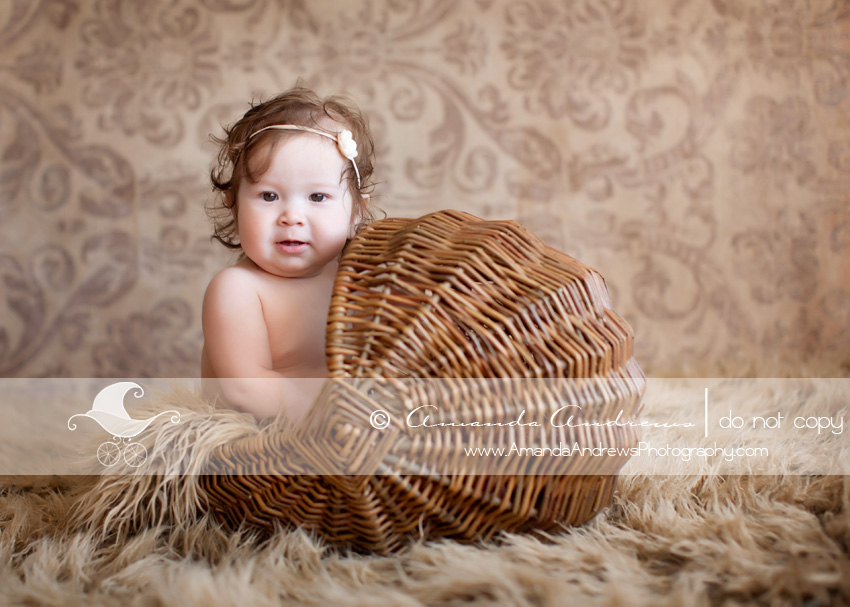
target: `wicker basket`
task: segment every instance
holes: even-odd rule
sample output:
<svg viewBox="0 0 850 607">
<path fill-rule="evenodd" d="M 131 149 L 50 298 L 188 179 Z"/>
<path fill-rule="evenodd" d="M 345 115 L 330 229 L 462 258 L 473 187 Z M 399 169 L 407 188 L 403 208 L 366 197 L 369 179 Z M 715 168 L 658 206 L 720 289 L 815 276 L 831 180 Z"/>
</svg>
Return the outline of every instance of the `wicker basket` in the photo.
<svg viewBox="0 0 850 607">
<path fill-rule="evenodd" d="M 390 553 L 419 537 L 450 537 L 462 540 L 484 540 L 501 531 L 550 530 L 587 521 L 609 502 L 618 472 L 628 457 L 462 457 L 464 447 L 546 446 L 633 447 L 639 439 L 636 425 L 621 422 L 636 419 L 645 384 L 644 376 L 632 357 L 633 341 L 630 327 L 611 309 L 602 277 L 579 262 L 547 246 L 513 221 L 485 221 L 457 211 L 443 211 L 417 219 L 386 219 L 371 224 L 351 242 L 342 259 L 329 314 L 327 348 L 330 377 L 302 424 L 294 431 L 222 444 L 212 458 L 203 484 L 212 509 L 220 519 L 234 525 L 246 522 L 268 529 L 281 525 L 301 525 L 330 540 L 367 552 Z M 572 425 L 550 423 L 554 412 L 566 407 L 579 411 Z M 428 405 L 430 428 L 402 423 Z M 380 408 L 393 421 L 389 427 L 376 430 L 371 416 Z"/>
</svg>

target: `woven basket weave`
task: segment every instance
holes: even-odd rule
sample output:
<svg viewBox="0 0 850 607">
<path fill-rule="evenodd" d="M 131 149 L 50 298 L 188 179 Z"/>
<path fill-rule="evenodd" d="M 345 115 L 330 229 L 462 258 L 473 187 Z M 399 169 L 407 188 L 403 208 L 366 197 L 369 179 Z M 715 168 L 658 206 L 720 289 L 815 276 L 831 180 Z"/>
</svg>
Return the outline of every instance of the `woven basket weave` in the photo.
<svg viewBox="0 0 850 607">
<path fill-rule="evenodd" d="M 636 419 L 645 384 L 644 376 L 632 357 L 633 341 L 630 327 L 611 309 L 603 280 L 595 271 L 546 245 L 513 221 L 485 221 L 457 211 L 443 211 L 417 219 L 385 219 L 369 225 L 350 243 L 341 261 L 328 318 L 327 352 L 330 377 L 302 423 L 295 430 L 222 444 L 212 458 L 202 482 L 214 514 L 232 526 L 245 522 L 265 528 L 300 525 L 332 541 L 366 552 L 391 553 L 419 537 L 450 537 L 462 540 L 484 540 L 501 531 L 549 530 L 586 521 L 608 503 L 625 456 L 565 457 L 462 457 L 464 447 L 532 447 L 569 445 L 629 448 L 638 444 L 636 425 L 609 422 Z M 553 412 L 566 406 L 577 412 L 575 427 L 550 424 Z M 431 428 L 413 427 L 403 421 L 427 405 Z M 379 431 L 369 422 L 379 408 L 392 420 L 390 426 Z M 490 425 L 470 427 L 485 419 Z"/>
</svg>

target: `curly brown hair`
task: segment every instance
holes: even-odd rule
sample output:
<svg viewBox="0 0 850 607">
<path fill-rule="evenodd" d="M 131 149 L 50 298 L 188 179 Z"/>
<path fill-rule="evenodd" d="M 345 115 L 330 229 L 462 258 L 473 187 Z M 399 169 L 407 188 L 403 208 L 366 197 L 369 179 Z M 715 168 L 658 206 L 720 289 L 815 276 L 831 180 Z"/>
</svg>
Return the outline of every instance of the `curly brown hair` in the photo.
<svg viewBox="0 0 850 607">
<path fill-rule="evenodd" d="M 374 167 L 374 142 L 366 119 L 354 103 L 345 96 L 333 95 L 323 98 L 308 88 L 296 86 L 264 102 L 253 104 L 240 120 L 225 129 L 224 137 L 211 137 L 219 147 L 218 161 L 211 171 L 211 183 L 217 194 L 212 204 L 206 208 L 214 226 L 213 238 L 232 250 L 241 248 L 236 232 L 237 194 L 243 179 L 255 183 L 270 166 L 272 146 L 263 146 L 264 143 L 288 136 L 285 131 L 271 130 L 251 136 L 267 126 L 284 124 L 322 129 L 321 122 L 329 119 L 350 130 L 357 145 L 356 163 L 360 178 L 359 188 L 351 163 L 346 163 L 343 178 L 347 180 L 353 199 L 353 209 L 359 218 L 356 231 L 375 219 L 366 199 L 375 188 L 372 178 Z M 254 158 L 258 150 L 267 150 L 266 158 Z"/>
</svg>

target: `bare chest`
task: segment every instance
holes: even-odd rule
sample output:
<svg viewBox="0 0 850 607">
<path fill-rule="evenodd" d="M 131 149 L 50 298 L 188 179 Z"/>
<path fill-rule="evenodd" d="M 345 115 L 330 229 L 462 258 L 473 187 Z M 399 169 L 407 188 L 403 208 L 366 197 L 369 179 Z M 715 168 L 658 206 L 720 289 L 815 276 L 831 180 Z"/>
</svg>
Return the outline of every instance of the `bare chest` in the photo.
<svg viewBox="0 0 850 607">
<path fill-rule="evenodd" d="M 322 276 L 309 280 L 273 280 L 263 284 L 259 292 L 268 333 L 273 365 L 275 370 L 287 376 L 307 377 L 324 375 L 326 371 L 325 352 L 325 340 L 327 319 L 332 292 L 333 282 Z"/>
</svg>

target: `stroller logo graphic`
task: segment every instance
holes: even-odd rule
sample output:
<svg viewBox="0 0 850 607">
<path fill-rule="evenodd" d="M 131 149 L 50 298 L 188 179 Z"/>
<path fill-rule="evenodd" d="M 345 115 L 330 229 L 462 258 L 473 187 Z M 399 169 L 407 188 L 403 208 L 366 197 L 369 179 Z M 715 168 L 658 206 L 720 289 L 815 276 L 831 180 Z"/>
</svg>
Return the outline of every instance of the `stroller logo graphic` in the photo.
<svg viewBox="0 0 850 607">
<path fill-rule="evenodd" d="M 98 446 L 97 459 L 104 466 L 113 466 L 121 460 L 123 447 L 123 459 L 130 467 L 140 467 L 147 459 L 147 450 L 141 443 L 133 442 L 133 438 L 142 432 L 155 418 L 172 413 L 171 422 L 176 424 L 180 419 L 180 413 L 173 410 L 165 411 L 145 420 L 137 420 L 130 417 L 124 406 L 124 396 L 133 389 L 133 396 L 140 398 L 144 393 L 142 387 L 133 382 L 119 382 L 106 387 L 97 394 L 89 411 L 71 416 L 68 421 L 68 428 L 73 432 L 77 426 L 71 422 L 76 417 L 88 417 L 94 420 L 105 430 L 113 435 L 113 441 L 107 441 Z"/>
</svg>

